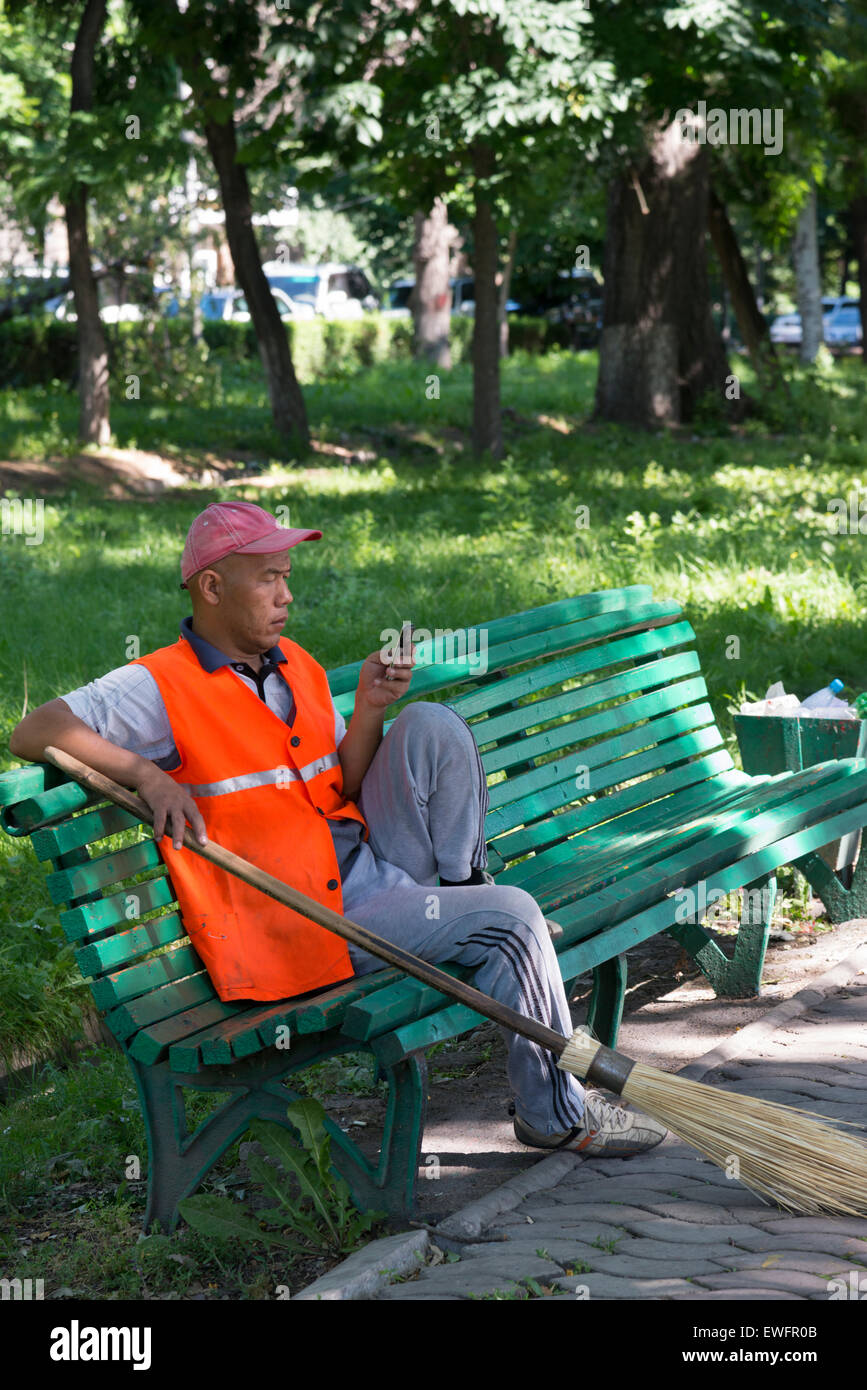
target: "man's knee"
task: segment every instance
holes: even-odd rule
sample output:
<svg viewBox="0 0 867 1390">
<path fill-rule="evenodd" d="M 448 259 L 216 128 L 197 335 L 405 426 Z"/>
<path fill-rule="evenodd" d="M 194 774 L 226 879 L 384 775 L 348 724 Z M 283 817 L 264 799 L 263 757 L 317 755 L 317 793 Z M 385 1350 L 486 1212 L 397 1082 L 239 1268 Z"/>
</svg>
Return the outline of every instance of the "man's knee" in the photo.
<svg viewBox="0 0 867 1390">
<path fill-rule="evenodd" d="M 434 701 L 420 700 L 404 707 L 390 728 L 411 731 L 415 734 L 428 732 L 438 733 L 446 730 L 452 732 L 457 724 L 464 727 L 462 722 L 448 706 Z"/>
<path fill-rule="evenodd" d="M 506 885 L 495 885 L 486 887 L 480 886 L 474 890 L 485 895 L 485 906 L 489 904 L 491 910 L 507 914 L 510 919 L 508 926 L 517 933 L 525 935 L 529 933 L 537 934 L 541 938 L 548 939 L 549 935 L 544 916 L 538 904 L 529 892 L 514 886 Z"/>
</svg>

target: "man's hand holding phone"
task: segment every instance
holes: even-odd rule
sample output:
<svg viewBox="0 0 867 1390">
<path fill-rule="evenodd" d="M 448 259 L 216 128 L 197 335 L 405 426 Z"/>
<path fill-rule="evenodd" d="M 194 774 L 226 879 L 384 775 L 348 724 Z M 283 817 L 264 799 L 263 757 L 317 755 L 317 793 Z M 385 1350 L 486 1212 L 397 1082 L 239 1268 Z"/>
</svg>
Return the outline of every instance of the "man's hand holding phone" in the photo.
<svg viewBox="0 0 867 1390">
<path fill-rule="evenodd" d="M 359 678 L 359 691 L 371 706 L 381 709 L 404 698 L 409 690 L 414 660 L 414 645 L 412 641 L 412 622 L 405 622 L 402 627 L 400 640 L 397 647 L 389 646 L 369 656 L 362 666 Z"/>
</svg>

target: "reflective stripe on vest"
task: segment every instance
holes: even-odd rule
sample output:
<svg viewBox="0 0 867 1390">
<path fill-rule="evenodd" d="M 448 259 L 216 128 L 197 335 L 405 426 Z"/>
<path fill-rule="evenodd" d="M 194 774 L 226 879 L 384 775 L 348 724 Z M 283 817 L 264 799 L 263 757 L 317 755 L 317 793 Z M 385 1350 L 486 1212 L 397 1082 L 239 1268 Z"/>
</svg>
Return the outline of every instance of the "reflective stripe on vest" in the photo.
<svg viewBox="0 0 867 1390">
<path fill-rule="evenodd" d="M 284 785 L 296 780 L 309 781 L 327 769 L 339 766 L 339 755 L 335 752 L 297 769 L 291 769 L 285 764 L 277 767 L 205 784 L 180 784 L 194 797 L 212 797 L 263 785 Z"/>
<path fill-rule="evenodd" d="M 366 819 L 356 804 L 344 797 L 342 771 L 334 735 L 334 708 L 325 671 L 305 650 L 287 638 L 278 641 L 287 663 L 281 667 L 295 697 L 295 715 L 291 729 L 228 665 L 206 672 L 185 637 L 136 661 L 148 669 L 159 687 L 181 762 L 168 775 L 197 801 L 210 838 L 323 905 L 342 913 L 342 885 L 329 820 L 357 820 L 368 834 Z M 354 974 L 346 941 L 185 848 L 175 851 L 170 833 L 156 845 L 168 868 L 183 923 L 221 999 L 283 1000 L 346 980 Z"/>
</svg>

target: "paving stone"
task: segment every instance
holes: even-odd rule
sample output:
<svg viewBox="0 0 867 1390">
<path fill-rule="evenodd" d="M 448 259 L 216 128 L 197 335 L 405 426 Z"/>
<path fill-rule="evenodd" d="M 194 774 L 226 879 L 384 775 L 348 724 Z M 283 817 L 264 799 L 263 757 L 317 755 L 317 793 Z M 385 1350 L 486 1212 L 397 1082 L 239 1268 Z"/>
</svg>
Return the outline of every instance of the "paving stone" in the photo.
<svg viewBox="0 0 867 1390">
<path fill-rule="evenodd" d="M 647 1174 L 664 1174 L 675 1173 L 682 1176 L 694 1176 L 700 1179 L 704 1177 L 705 1171 L 710 1175 L 719 1173 L 718 1167 L 693 1151 L 692 1156 L 675 1154 L 655 1157 L 656 1149 L 645 1157 L 638 1155 L 631 1159 L 617 1158 L 592 1160 L 594 1170 L 607 1177 L 630 1177 L 637 1173 L 642 1180 Z"/>
<path fill-rule="evenodd" d="M 842 1072 L 839 1082 L 832 1084 L 807 1078 L 796 1078 L 790 1075 L 778 1078 L 764 1076 L 754 1084 L 750 1083 L 750 1094 L 758 1097 L 763 1094 L 782 1103 L 778 1096 L 792 1097 L 791 1103 L 803 1109 L 813 1109 L 812 1100 L 831 1100 L 850 1103 L 864 1108 L 864 1092 L 867 1088 L 867 1076 L 863 1080 L 862 1088 L 844 1084 Z"/>
<path fill-rule="evenodd" d="M 568 1220 L 586 1222 L 600 1221 L 606 1224 L 622 1225 L 627 1218 L 635 1221 L 656 1219 L 654 1214 L 636 1206 L 624 1203 L 582 1202 L 569 1205 L 567 1209 L 569 1213 Z M 550 1219 L 554 1220 L 561 1209 L 551 1206 Z"/>
<path fill-rule="evenodd" d="M 466 1301 L 458 1294 L 453 1294 L 443 1291 L 427 1292 L 422 1289 L 414 1289 L 412 1284 L 390 1286 L 375 1295 L 375 1300 L 404 1301 Z"/>
<path fill-rule="evenodd" d="M 631 1191 L 639 1188 L 646 1190 L 670 1191 L 679 1185 L 688 1183 L 692 1186 L 704 1186 L 700 1182 L 690 1179 L 684 1174 L 672 1172 L 647 1172 L 634 1170 L 630 1172 L 606 1178 L 604 1190 L 605 1197 L 610 1200 L 619 1191 Z"/>
<path fill-rule="evenodd" d="M 611 1223 L 595 1222 L 561 1222 L 553 1215 L 546 1220 L 540 1220 L 525 1229 L 533 1234 L 529 1236 L 522 1232 L 521 1240 L 532 1239 L 538 1244 L 543 1244 L 546 1239 L 566 1239 L 592 1245 L 597 1241 L 602 1245 L 621 1238 L 626 1234 L 624 1229 Z M 512 1244 L 511 1238 L 507 1244 Z"/>
<path fill-rule="evenodd" d="M 815 1075 L 816 1079 L 834 1081 L 845 1074 L 859 1076 L 867 1080 L 867 1062 L 846 1062 L 814 1064 L 812 1061 L 796 1062 L 785 1060 L 776 1061 L 767 1059 L 754 1061 L 747 1059 L 739 1059 L 735 1062 L 725 1063 L 720 1070 L 720 1074 L 731 1072 L 734 1077 L 740 1074 L 748 1076 L 764 1070 L 771 1072 L 789 1070 L 795 1075 L 799 1074 L 797 1068 L 802 1066 L 807 1077 Z"/>
<path fill-rule="evenodd" d="M 723 1272 L 724 1266 L 713 1261 L 697 1258 L 696 1253 L 680 1255 L 669 1260 L 643 1258 L 634 1254 L 619 1254 L 619 1245 L 617 1251 L 611 1254 L 601 1254 L 596 1250 L 590 1263 L 592 1272 L 633 1277 L 659 1278 L 674 1270 L 679 1278 L 687 1279 L 697 1275 Z M 583 1276 L 577 1272 L 576 1277 L 580 1280 Z"/>
<path fill-rule="evenodd" d="M 599 1248 L 578 1240 L 560 1235 L 524 1235 L 510 1238 L 505 1247 L 506 1250 L 522 1257 L 533 1257 L 540 1251 L 545 1252 L 539 1258 L 548 1258 L 560 1266 L 592 1263 L 592 1257 L 600 1254 Z M 465 1246 L 462 1252 L 462 1260 L 470 1259 L 491 1258 L 491 1244 L 473 1244 Z M 529 1232 L 535 1228 L 526 1228 Z"/>
<path fill-rule="evenodd" d="M 805 1301 L 802 1295 L 785 1291 L 780 1289 L 758 1288 L 751 1287 L 736 1289 L 709 1290 L 690 1285 L 688 1294 L 675 1293 L 670 1296 L 674 1300 L 707 1301 Z"/>
<path fill-rule="evenodd" d="M 850 1237 L 857 1236 L 867 1237 L 867 1219 L 851 1217 L 833 1217 L 787 1216 L 774 1223 L 774 1231 L 783 1231 L 837 1234 Z M 755 1224 L 760 1225 L 763 1223 L 757 1220 Z"/>
<path fill-rule="evenodd" d="M 769 1255 L 759 1252 L 733 1252 L 729 1267 L 735 1270 L 768 1268 L 798 1270 L 820 1276 L 843 1275 L 847 1277 L 851 1269 L 863 1275 L 865 1271 L 863 1266 L 858 1268 L 843 1257 L 801 1250 L 785 1250 Z"/>
<path fill-rule="evenodd" d="M 742 1237 L 735 1243 L 746 1251 L 760 1254 L 789 1250 L 803 1250 L 840 1257 L 867 1265 L 867 1243 L 852 1237 L 827 1233 L 795 1232 L 781 1232 L 776 1234 L 772 1230 Z"/>
<path fill-rule="evenodd" d="M 684 1291 L 689 1294 L 693 1287 L 684 1280 L 676 1278 L 629 1278 L 612 1275 L 591 1273 L 572 1277 L 564 1276 L 554 1281 L 555 1285 L 574 1295 L 576 1290 L 584 1286 L 589 1292 L 589 1301 L 601 1299 L 607 1300 L 666 1299 Z"/>
<path fill-rule="evenodd" d="M 496 1291 L 515 1293 L 515 1286 L 530 1278 L 546 1283 L 564 1276 L 561 1267 L 553 1261 L 537 1257 L 533 1254 L 510 1254 L 508 1246 L 498 1254 L 469 1259 L 454 1263 L 425 1268 L 411 1286 L 432 1296 L 437 1289 L 465 1298 L 470 1294 L 479 1295 Z M 409 1283 L 390 1287 L 410 1289 Z M 397 1293 L 390 1297 L 401 1297 Z"/>
<path fill-rule="evenodd" d="M 665 1202 L 648 1201 L 639 1203 L 643 1210 L 661 1219 L 680 1221 L 694 1226 L 715 1227 L 745 1225 L 744 1218 L 745 1213 L 753 1222 L 753 1208 L 748 1208 L 744 1211 L 733 1212 L 724 1207 L 682 1199 Z"/>
<path fill-rule="evenodd" d="M 650 1259 L 668 1264 L 671 1269 L 686 1277 L 689 1271 L 681 1271 L 681 1262 L 696 1260 L 710 1260 L 715 1263 L 721 1260 L 730 1252 L 734 1252 L 736 1247 L 711 1238 L 698 1242 L 677 1242 L 652 1239 L 641 1236 L 627 1236 L 618 1242 L 612 1253 L 621 1256 L 629 1255 L 638 1259 Z"/>
<path fill-rule="evenodd" d="M 678 1244 L 698 1245 L 710 1242 L 737 1245 L 745 1234 L 759 1235 L 763 1234 L 752 1226 L 733 1221 L 729 1223 L 705 1223 L 674 1219 L 660 1216 L 647 1221 L 638 1222 L 631 1218 L 624 1219 L 623 1225 L 630 1235 Z"/>
<path fill-rule="evenodd" d="M 612 1183 L 603 1196 L 599 1191 L 593 1193 L 592 1200 L 638 1206 L 644 1208 L 653 1203 L 668 1202 L 688 1202 L 703 1205 L 710 1209 L 726 1205 L 723 1199 L 729 1197 L 729 1191 L 722 1189 L 717 1185 L 702 1185 L 690 1183 L 685 1178 L 679 1188 L 675 1186 L 675 1180 L 669 1179 L 665 1187 L 643 1185 L 636 1183 L 629 1186 Z M 568 1209 L 575 1204 L 562 1200 L 558 1204 L 558 1209 Z M 586 1200 L 583 1193 L 580 1201 Z"/>
<path fill-rule="evenodd" d="M 827 1280 L 803 1272 L 790 1270 L 753 1269 L 747 1272 L 738 1272 L 697 1276 L 697 1282 L 700 1286 L 712 1289 L 729 1289 L 743 1287 L 745 1280 L 756 1287 L 772 1287 L 809 1297 L 817 1293 L 827 1295 Z"/>
</svg>

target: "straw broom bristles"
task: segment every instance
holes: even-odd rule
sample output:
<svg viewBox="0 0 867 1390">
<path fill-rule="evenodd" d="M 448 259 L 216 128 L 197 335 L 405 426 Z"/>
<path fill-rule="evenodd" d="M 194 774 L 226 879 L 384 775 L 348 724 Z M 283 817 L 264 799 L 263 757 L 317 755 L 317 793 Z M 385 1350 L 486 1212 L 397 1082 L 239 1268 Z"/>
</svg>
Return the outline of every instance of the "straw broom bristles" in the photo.
<svg viewBox="0 0 867 1390">
<path fill-rule="evenodd" d="M 867 1143 L 820 1121 L 812 1112 L 722 1090 L 638 1063 L 602 1048 L 602 1056 L 617 1057 L 627 1077 L 616 1086 L 622 1097 L 659 1122 L 762 1198 L 799 1214 L 867 1215 Z M 565 1047 L 557 1065 L 583 1078 L 593 1071 L 593 1061 L 602 1045 L 579 1027 Z M 604 1075 L 589 1078 L 605 1085 Z"/>
</svg>

